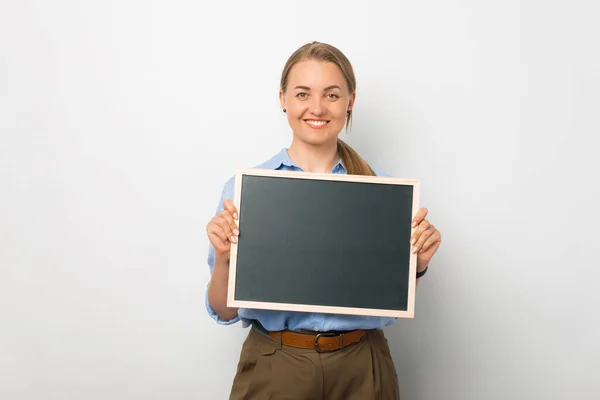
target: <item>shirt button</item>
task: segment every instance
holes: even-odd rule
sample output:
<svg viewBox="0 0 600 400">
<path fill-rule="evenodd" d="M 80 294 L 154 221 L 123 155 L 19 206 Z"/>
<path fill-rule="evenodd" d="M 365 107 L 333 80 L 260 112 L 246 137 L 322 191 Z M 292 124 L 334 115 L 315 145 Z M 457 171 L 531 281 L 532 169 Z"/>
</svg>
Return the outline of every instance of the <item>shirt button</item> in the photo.
<svg viewBox="0 0 600 400">
<path fill-rule="evenodd" d="M 314 326 L 313 329 L 314 331 L 318 331 L 319 330 L 318 326 Z"/>
</svg>

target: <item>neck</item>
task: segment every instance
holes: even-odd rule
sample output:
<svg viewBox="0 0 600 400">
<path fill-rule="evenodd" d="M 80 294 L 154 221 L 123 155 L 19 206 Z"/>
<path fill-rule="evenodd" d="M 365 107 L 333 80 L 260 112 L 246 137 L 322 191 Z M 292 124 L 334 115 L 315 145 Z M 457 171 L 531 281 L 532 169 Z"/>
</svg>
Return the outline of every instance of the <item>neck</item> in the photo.
<svg viewBox="0 0 600 400">
<path fill-rule="evenodd" d="M 325 173 L 330 173 L 339 160 L 337 149 L 337 142 L 330 143 L 317 146 L 308 144 L 294 138 L 290 147 L 288 150 L 288 154 L 292 161 L 304 171 L 306 172 Z"/>
</svg>

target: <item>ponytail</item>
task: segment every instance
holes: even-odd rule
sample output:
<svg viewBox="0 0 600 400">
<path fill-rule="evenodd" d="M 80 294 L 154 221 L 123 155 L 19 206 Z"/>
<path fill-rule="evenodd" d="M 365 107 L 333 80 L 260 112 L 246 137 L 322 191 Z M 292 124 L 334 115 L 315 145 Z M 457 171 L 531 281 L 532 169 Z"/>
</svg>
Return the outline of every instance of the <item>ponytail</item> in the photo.
<svg viewBox="0 0 600 400">
<path fill-rule="evenodd" d="M 342 140 L 338 138 L 337 143 L 337 147 L 338 153 L 346 169 L 347 174 L 354 175 L 363 175 L 374 176 L 376 175 L 366 161 L 362 159 L 356 151 Z"/>
</svg>

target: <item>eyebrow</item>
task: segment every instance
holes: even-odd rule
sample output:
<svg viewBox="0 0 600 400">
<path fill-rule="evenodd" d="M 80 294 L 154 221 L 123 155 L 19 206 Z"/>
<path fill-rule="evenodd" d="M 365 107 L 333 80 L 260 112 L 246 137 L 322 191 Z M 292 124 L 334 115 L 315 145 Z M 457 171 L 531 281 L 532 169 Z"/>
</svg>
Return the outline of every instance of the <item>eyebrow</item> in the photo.
<svg viewBox="0 0 600 400">
<path fill-rule="evenodd" d="M 337 85 L 332 85 L 325 88 L 324 91 L 327 91 L 333 89 L 342 89 Z M 311 91 L 310 87 L 304 86 L 297 86 L 293 89 L 299 89 Z"/>
</svg>

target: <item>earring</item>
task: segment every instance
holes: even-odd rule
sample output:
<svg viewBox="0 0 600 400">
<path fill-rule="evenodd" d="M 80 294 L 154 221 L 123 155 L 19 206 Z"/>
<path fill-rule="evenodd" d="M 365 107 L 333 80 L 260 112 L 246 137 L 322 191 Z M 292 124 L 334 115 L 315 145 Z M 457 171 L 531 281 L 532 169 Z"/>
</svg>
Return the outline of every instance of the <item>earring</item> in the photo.
<svg viewBox="0 0 600 400">
<path fill-rule="evenodd" d="M 351 112 L 351 110 L 347 110 L 347 116 L 350 116 Z"/>
<path fill-rule="evenodd" d="M 283 113 L 286 113 L 287 110 L 284 108 L 282 109 Z"/>
</svg>

